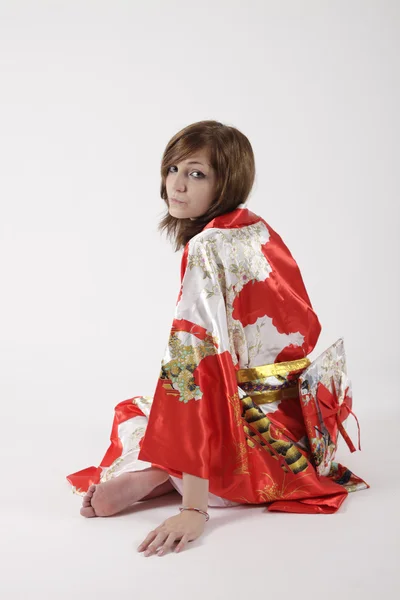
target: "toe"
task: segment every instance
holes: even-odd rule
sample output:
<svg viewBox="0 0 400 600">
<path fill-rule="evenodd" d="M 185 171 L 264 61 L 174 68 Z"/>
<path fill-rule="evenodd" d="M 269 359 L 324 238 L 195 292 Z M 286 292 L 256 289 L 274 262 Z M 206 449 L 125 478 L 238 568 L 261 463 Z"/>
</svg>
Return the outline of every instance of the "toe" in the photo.
<svg viewBox="0 0 400 600">
<path fill-rule="evenodd" d="M 96 489 L 96 485 L 90 485 L 83 499 L 82 506 L 83 509 L 90 508 L 95 512 L 92 507 L 91 504 L 92 498 L 94 493 Z M 89 514 L 91 515 L 84 514 L 84 516 L 96 516 L 95 514 L 93 515 Z"/>
<path fill-rule="evenodd" d="M 80 514 L 83 516 L 88 518 L 95 517 L 97 516 L 93 507 L 89 506 L 87 507 L 82 507 L 80 510 Z"/>
<path fill-rule="evenodd" d="M 83 504 L 86 505 L 90 504 L 93 495 L 93 491 L 89 488 L 85 495 L 83 499 Z"/>
</svg>

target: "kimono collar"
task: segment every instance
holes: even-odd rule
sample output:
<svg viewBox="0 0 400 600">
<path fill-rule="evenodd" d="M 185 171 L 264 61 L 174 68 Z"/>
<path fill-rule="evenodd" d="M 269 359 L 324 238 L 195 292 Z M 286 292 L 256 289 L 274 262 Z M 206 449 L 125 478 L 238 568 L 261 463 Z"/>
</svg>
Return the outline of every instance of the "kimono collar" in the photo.
<svg viewBox="0 0 400 600">
<path fill-rule="evenodd" d="M 242 203 L 234 210 L 218 216 L 213 219 L 204 227 L 202 231 L 211 228 L 237 228 L 253 224 L 260 221 L 261 217 L 252 212 L 246 208 L 244 203 Z"/>
</svg>

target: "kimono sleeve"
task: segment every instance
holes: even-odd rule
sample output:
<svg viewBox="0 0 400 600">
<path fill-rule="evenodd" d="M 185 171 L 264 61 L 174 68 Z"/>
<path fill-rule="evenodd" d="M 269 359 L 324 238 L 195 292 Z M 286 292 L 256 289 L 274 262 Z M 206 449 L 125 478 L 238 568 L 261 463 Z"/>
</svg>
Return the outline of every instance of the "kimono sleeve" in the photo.
<svg viewBox="0 0 400 600">
<path fill-rule="evenodd" d="M 166 470 L 172 475 L 181 477 L 184 472 L 207 479 L 222 473 L 222 454 L 230 444 L 234 422 L 233 412 L 230 408 L 230 398 L 237 393 L 236 373 L 229 347 L 224 284 L 225 279 L 223 262 L 213 252 L 204 238 L 189 242 L 186 265 L 182 275 L 180 296 L 178 300 L 165 354 L 161 364 L 161 369 L 145 434 L 142 440 L 139 458 Z"/>
</svg>

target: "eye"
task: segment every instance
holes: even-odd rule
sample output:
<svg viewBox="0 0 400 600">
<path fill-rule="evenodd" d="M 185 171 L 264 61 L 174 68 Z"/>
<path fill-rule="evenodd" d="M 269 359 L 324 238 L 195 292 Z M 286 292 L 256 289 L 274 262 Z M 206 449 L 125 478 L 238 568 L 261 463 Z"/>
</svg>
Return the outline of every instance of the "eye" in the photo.
<svg viewBox="0 0 400 600">
<path fill-rule="evenodd" d="M 200 171 L 194 170 L 196 171 L 192 171 L 191 174 L 196 173 L 200 175 L 193 178 L 197 179 L 200 179 L 205 177 L 205 175 Z M 170 169 L 176 168 L 176 166 L 172 165 L 167 169 L 167 173 L 171 172 L 170 171 Z"/>
</svg>

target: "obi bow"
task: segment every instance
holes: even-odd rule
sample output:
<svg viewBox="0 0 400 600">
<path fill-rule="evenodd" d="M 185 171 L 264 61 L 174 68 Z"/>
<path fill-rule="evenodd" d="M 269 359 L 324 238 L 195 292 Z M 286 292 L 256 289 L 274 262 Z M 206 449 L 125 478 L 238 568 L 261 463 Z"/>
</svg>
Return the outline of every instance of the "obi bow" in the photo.
<svg viewBox="0 0 400 600">
<path fill-rule="evenodd" d="M 361 451 L 360 440 L 360 426 L 357 417 L 351 409 L 352 405 L 352 398 L 348 394 L 349 386 L 346 387 L 343 402 L 339 405 L 337 393 L 333 377 L 331 377 L 333 393 L 319 380 L 316 394 L 319 404 L 323 421 L 332 439 L 336 444 L 335 435 L 335 426 L 337 425 L 338 429 L 345 440 L 351 452 L 355 452 L 356 448 L 345 430 L 343 424 L 349 413 L 353 415 L 356 420 L 358 428 L 358 447 Z"/>
</svg>

